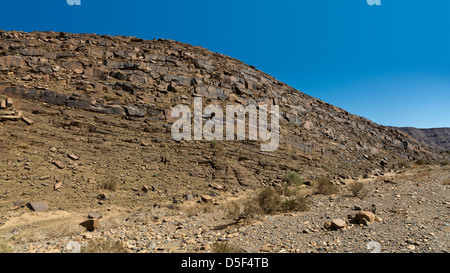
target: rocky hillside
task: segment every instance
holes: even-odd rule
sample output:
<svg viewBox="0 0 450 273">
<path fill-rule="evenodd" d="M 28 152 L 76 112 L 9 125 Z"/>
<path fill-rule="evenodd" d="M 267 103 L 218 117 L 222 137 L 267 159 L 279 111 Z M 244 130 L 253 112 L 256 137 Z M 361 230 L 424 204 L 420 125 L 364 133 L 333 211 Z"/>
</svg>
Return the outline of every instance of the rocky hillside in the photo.
<svg viewBox="0 0 450 273">
<path fill-rule="evenodd" d="M 282 177 L 289 171 L 299 173 L 306 181 L 326 176 L 336 183 L 344 179 L 362 177 L 402 168 L 409 162 L 420 159 L 432 163 L 448 161 L 448 155 L 391 128 L 382 126 L 311 97 L 240 61 L 202 48 L 170 40 L 146 40 L 130 37 L 44 32 L 28 32 L 0 31 L 0 96 L 14 100 L 12 107 L 2 110 L 4 117 L 9 111 L 12 117 L 25 117 L 26 122 L 5 118 L 0 121 L 0 184 L 6 191 L 3 208 L 7 208 L 13 199 L 47 199 L 51 208 L 68 206 L 67 197 L 71 198 L 75 207 L 96 206 L 99 193 L 95 191 L 101 183 L 103 188 L 118 187 L 113 199 L 115 205 L 130 206 L 163 202 L 180 202 L 191 196 L 207 193 L 213 196 L 221 192 L 238 192 L 244 189 L 280 183 Z M 259 141 L 221 141 L 214 143 L 207 141 L 174 141 L 169 131 L 174 119 L 170 117 L 170 109 L 179 103 L 192 107 L 193 97 L 202 97 L 205 104 L 253 104 L 280 105 L 280 147 L 274 152 L 261 152 Z M 110 199 L 102 195 L 100 203 Z M 58 191 L 48 190 L 58 184 Z M 146 194 L 140 190 L 144 185 Z"/>
<path fill-rule="evenodd" d="M 410 127 L 401 127 L 396 129 L 404 132 L 419 140 L 428 144 L 429 145 L 435 146 L 442 149 L 446 151 L 450 151 L 450 128 L 441 128 L 421 129 Z"/>
<path fill-rule="evenodd" d="M 45 32 L 0 31 L 0 252 L 79 252 L 82 248 L 88 252 L 219 252 L 224 241 L 249 252 L 368 252 L 373 243 L 379 244 L 382 252 L 448 252 L 449 154 L 395 129 L 382 126 L 311 97 L 238 60 L 197 47 L 169 40 L 143 40 L 138 38 Z M 280 111 L 280 146 L 273 152 L 261 152 L 260 141 L 175 141 L 171 134 L 172 123 L 171 108 L 182 103 L 192 108 L 194 98 L 200 98 L 207 104 L 279 105 Z M 269 191 L 273 198 L 256 200 L 257 195 Z M 257 216 L 262 205 L 269 209 L 269 215 Z M 103 243 L 103 239 L 111 240 L 113 244 Z"/>
</svg>

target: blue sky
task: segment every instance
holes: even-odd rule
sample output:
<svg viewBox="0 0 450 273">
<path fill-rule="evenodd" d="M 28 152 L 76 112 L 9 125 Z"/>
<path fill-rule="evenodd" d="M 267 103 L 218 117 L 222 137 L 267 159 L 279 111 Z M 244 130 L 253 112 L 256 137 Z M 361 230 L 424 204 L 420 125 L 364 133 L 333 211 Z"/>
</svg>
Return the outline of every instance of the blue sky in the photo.
<svg viewBox="0 0 450 273">
<path fill-rule="evenodd" d="M 158 1 L 81 0 L 81 6 L 69 6 L 66 0 L 36 1 L 17 0 L 0 2 L 0 29 L 31 31 L 58 31 L 136 36 L 145 39 L 168 38 L 203 47 L 239 59 L 269 74 L 303 92 L 340 107 L 354 114 L 363 116 L 383 125 L 402 126 L 412 126 L 421 128 L 440 127 L 450 127 L 450 0 L 381 0 L 381 6 L 369 6 L 365 0 L 223 0 L 162 0 Z"/>
</svg>

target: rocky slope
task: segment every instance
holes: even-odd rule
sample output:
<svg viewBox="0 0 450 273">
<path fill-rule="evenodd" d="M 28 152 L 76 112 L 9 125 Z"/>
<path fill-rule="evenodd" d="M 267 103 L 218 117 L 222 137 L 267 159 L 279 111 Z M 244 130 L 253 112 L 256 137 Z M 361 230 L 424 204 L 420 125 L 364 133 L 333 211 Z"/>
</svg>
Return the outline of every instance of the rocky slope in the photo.
<svg viewBox="0 0 450 273">
<path fill-rule="evenodd" d="M 235 59 L 197 47 L 169 40 L 144 40 L 134 37 L 108 36 L 46 32 L 26 32 L 0 31 L 0 101 L 6 101 L 0 112 L 0 224 L 5 224 L 2 230 L 14 234 L 18 226 L 25 227 L 31 222 L 41 223 L 40 216 L 79 220 L 75 215 L 84 215 L 88 211 L 131 213 L 141 210 L 177 208 L 187 202 L 201 202 L 202 196 L 218 200 L 224 196 L 245 196 L 247 192 L 269 185 L 280 185 L 286 172 L 297 172 L 307 183 L 325 177 L 344 188 L 347 179 L 357 180 L 399 171 L 418 159 L 428 164 L 444 164 L 449 161 L 448 154 L 418 141 L 406 134 L 374 123 L 302 93 L 264 73 Z M 173 141 L 171 134 L 171 108 L 182 103 L 191 107 L 194 97 L 202 97 L 205 104 L 279 105 L 280 109 L 280 147 L 274 152 L 260 152 L 260 141 Z M 19 217 L 31 209 L 37 212 L 21 222 Z"/>
<path fill-rule="evenodd" d="M 450 151 L 450 128 L 441 128 L 421 129 L 410 127 L 396 127 L 395 129 L 399 130 L 408 134 L 420 141 L 427 143 L 429 145 L 435 146 L 442 149 L 446 151 Z"/>
</svg>

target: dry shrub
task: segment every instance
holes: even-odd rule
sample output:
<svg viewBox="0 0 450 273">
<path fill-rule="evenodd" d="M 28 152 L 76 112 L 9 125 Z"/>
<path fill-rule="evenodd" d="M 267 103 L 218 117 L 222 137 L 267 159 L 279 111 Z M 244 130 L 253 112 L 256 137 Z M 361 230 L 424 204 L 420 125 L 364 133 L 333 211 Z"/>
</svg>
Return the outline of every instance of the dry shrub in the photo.
<svg viewBox="0 0 450 273">
<path fill-rule="evenodd" d="M 363 199 L 367 196 L 369 192 L 365 187 L 364 183 L 360 182 L 355 182 L 351 184 L 350 188 L 353 196 L 358 198 Z"/>
<path fill-rule="evenodd" d="M 429 171 L 418 171 L 418 173 L 414 176 L 417 178 L 427 177 L 431 176 L 431 172 Z"/>
<path fill-rule="evenodd" d="M 36 228 L 32 228 L 24 229 L 19 232 L 12 237 L 15 242 L 20 243 L 29 243 L 42 241 L 50 239 L 68 237 L 81 234 L 84 230 L 79 224 L 75 223 L 61 223 L 57 224 L 47 227 L 43 227 L 38 229 Z"/>
<path fill-rule="evenodd" d="M 63 223 L 58 225 L 57 224 L 54 228 L 50 228 L 46 230 L 45 234 L 47 238 L 59 238 L 68 237 L 81 234 L 84 230 L 79 224 L 73 223 Z"/>
<path fill-rule="evenodd" d="M 117 178 L 111 177 L 110 177 L 103 182 L 99 185 L 100 190 L 101 189 L 111 191 L 113 192 L 117 190 L 118 186 L 118 182 Z"/>
<path fill-rule="evenodd" d="M 329 195 L 338 193 L 339 190 L 337 186 L 332 184 L 328 179 L 324 178 L 320 178 L 316 183 L 317 192 L 318 194 Z"/>
<path fill-rule="evenodd" d="M 297 196 L 295 199 L 287 200 L 282 203 L 282 211 L 286 212 L 291 211 L 298 211 L 302 212 L 307 211 L 310 209 L 309 204 L 309 200 L 306 198 L 302 196 Z"/>
<path fill-rule="evenodd" d="M 253 198 L 244 204 L 243 210 L 239 217 L 239 218 L 246 219 L 252 219 L 259 215 L 263 214 L 263 211 L 260 206 L 256 198 Z"/>
<path fill-rule="evenodd" d="M 270 187 L 265 187 L 259 194 L 257 198 L 258 203 L 260 207 L 265 214 L 272 214 L 276 212 L 280 209 L 281 203 L 282 203 L 281 196 L 275 189 Z"/>
<path fill-rule="evenodd" d="M 239 219 L 237 218 L 241 217 L 241 210 L 239 205 L 235 202 L 230 202 L 232 203 L 228 204 L 226 208 L 227 212 L 227 217 L 230 219 Z"/>
<path fill-rule="evenodd" d="M 420 159 L 419 159 L 415 161 L 415 164 L 419 165 L 422 166 L 420 165 L 425 165 L 426 163 L 424 160 Z"/>
<path fill-rule="evenodd" d="M 2 240 L 0 240 L 0 253 L 12 253 L 14 252 L 12 247 L 6 242 Z"/>
<path fill-rule="evenodd" d="M 82 248 L 81 253 L 128 253 L 128 250 L 126 249 L 121 241 L 104 240 L 99 239 L 97 240 L 93 240 L 89 242 L 86 246 Z"/>
<path fill-rule="evenodd" d="M 200 214 L 213 212 L 215 207 L 214 206 L 213 204 L 209 203 L 200 203 L 202 204 L 197 204 L 186 209 L 186 212 L 189 217 L 196 216 L 200 215 Z"/>
<path fill-rule="evenodd" d="M 226 242 L 217 242 L 213 244 L 212 248 L 212 252 L 215 253 L 243 253 L 244 251 L 238 247 Z"/>
<path fill-rule="evenodd" d="M 309 200 L 303 196 L 299 195 L 294 196 L 294 198 L 285 196 L 278 191 L 271 187 L 266 187 L 259 192 L 257 196 L 244 203 L 243 211 L 239 213 L 239 218 L 244 219 L 250 219 L 258 215 L 263 215 L 280 213 L 292 211 L 305 211 L 309 210 Z M 236 214 L 237 208 L 235 208 L 234 214 Z"/>
</svg>

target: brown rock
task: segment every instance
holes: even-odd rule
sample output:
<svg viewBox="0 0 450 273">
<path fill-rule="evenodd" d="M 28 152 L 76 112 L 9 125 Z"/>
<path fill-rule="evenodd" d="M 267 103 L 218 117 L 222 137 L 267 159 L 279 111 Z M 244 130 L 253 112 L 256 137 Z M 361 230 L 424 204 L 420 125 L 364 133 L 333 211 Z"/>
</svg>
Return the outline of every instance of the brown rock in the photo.
<svg viewBox="0 0 450 273">
<path fill-rule="evenodd" d="M 61 182 L 59 182 L 54 185 L 54 190 L 57 190 L 62 187 L 63 183 Z"/>
<path fill-rule="evenodd" d="M 0 100 L 0 109 L 2 109 L 6 108 L 6 101 L 4 100 Z"/>
<path fill-rule="evenodd" d="M 28 125 L 32 125 L 34 122 L 34 121 L 24 116 L 22 116 L 22 120 L 24 120 Z"/>
<path fill-rule="evenodd" d="M 145 185 L 142 187 L 142 191 L 146 193 L 150 191 L 151 189 L 151 188 Z"/>
<path fill-rule="evenodd" d="M 331 223 L 331 227 L 335 229 L 342 229 L 346 227 L 346 222 L 344 220 L 340 219 L 334 219 Z"/>
<path fill-rule="evenodd" d="M 60 161 L 56 161 L 52 163 L 55 165 L 60 169 L 64 169 L 65 167 L 64 163 Z"/>
<path fill-rule="evenodd" d="M 375 216 L 373 212 L 365 211 L 360 211 L 355 215 L 355 219 L 358 223 L 363 224 L 371 223 L 375 222 Z"/>
<path fill-rule="evenodd" d="M 48 203 L 45 201 L 41 201 L 43 202 L 32 202 L 28 203 L 28 207 L 32 210 L 36 212 L 41 212 L 47 210 L 49 207 Z"/>
<path fill-rule="evenodd" d="M 99 212 L 90 212 L 88 216 L 89 219 L 101 219 L 103 217 L 101 213 Z"/>
<path fill-rule="evenodd" d="M 13 106 L 13 100 L 11 98 L 7 98 L 6 101 L 6 107 L 9 108 Z"/>
<path fill-rule="evenodd" d="M 211 196 L 207 195 L 202 195 L 201 198 L 202 202 L 207 203 L 213 203 L 213 198 Z"/>
<path fill-rule="evenodd" d="M 91 220 L 87 220 L 81 223 L 80 225 L 86 228 L 87 231 L 94 231 L 96 229 L 100 228 L 100 223 L 98 219 L 89 219 Z"/>
<path fill-rule="evenodd" d="M 26 205 L 27 203 L 27 202 L 22 200 L 18 200 L 14 202 L 14 207 L 16 208 L 20 208 Z"/>
<path fill-rule="evenodd" d="M 69 154 L 68 157 L 73 160 L 79 160 L 79 157 L 76 155 L 72 153 L 73 154 Z"/>
<path fill-rule="evenodd" d="M 51 178 L 51 176 L 49 175 L 46 175 L 42 176 L 38 179 L 41 180 L 46 180 Z"/>
</svg>

